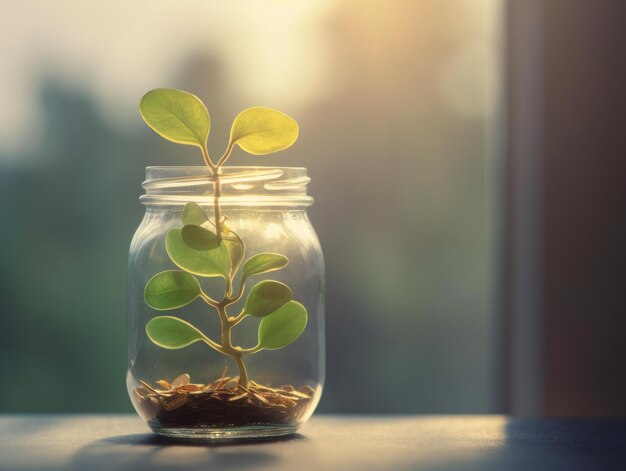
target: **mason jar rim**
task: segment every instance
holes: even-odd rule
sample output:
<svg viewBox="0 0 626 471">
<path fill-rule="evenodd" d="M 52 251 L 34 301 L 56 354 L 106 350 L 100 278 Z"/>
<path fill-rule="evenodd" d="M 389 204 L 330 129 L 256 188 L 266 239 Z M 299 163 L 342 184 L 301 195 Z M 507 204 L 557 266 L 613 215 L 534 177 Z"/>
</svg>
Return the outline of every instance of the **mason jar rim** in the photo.
<svg viewBox="0 0 626 471">
<path fill-rule="evenodd" d="M 242 166 L 232 165 L 222 166 L 220 168 L 221 171 L 227 171 L 233 169 L 288 169 L 301 170 L 306 171 L 308 167 L 298 166 L 277 166 L 255 165 Z M 203 169 L 210 170 L 208 166 L 204 165 L 150 165 L 146 167 L 146 170 L 161 169 L 191 169 L 198 170 Z"/>
<path fill-rule="evenodd" d="M 220 169 L 218 178 L 220 183 L 220 206 L 310 206 L 313 202 L 313 198 L 307 194 L 307 186 L 310 181 L 305 167 L 243 166 L 228 166 Z M 141 184 L 147 193 L 140 196 L 140 201 L 147 205 L 183 205 L 189 202 L 201 204 L 212 204 L 216 178 L 208 166 L 147 166 L 146 171 L 146 180 Z"/>
</svg>

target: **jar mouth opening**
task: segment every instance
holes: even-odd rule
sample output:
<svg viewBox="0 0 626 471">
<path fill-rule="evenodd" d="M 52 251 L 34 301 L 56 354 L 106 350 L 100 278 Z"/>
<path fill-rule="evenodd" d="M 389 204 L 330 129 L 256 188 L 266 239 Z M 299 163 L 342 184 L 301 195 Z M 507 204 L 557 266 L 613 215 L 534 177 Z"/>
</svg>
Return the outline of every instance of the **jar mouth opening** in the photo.
<svg viewBox="0 0 626 471">
<path fill-rule="evenodd" d="M 207 166 L 148 166 L 146 170 L 146 179 L 142 185 L 147 193 L 139 198 L 143 204 L 161 204 L 174 205 L 195 202 L 201 204 L 213 199 L 216 181 L 220 182 L 220 205 L 231 206 L 310 206 L 314 200 L 305 192 L 310 179 L 307 174 L 307 169 L 303 167 L 241 166 L 232 166 L 221 168 L 217 177 Z"/>
<path fill-rule="evenodd" d="M 204 165 L 186 166 L 181 165 L 179 166 L 147 166 L 146 169 L 147 177 L 150 173 L 181 172 L 192 174 L 203 173 L 210 173 L 211 171 L 208 166 Z M 220 171 L 224 173 L 232 172 L 237 170 L 241 171 L 244 170 L 265 170 L 270 169 L 307 172 L 307 167 L 265 166 L 260 165 L 254 166 L 233 166 L 229 165 L 220 168 Z"/>
</svg>

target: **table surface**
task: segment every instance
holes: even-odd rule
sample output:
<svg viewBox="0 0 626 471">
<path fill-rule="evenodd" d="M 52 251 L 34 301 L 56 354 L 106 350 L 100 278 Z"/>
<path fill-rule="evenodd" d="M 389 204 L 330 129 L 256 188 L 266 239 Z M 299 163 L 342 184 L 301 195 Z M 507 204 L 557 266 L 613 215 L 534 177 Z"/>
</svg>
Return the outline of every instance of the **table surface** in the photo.
<svg viewBox="0 0 626 471">
<path fill-rule="evenodd" d="M 501 416 L 315 416 L 294 436 L 281 440 L 220 445 L 193 445 L 173 443 L 152 434 L 136 415 L 2 415 L 0 419 L 0 470 L 193 470 L 290 470 L 426 470 L 430 469 L 533 470 L 619 469 L 626 470 L 626 420 L 610 419 L 518 419 Z"/>
</svg>

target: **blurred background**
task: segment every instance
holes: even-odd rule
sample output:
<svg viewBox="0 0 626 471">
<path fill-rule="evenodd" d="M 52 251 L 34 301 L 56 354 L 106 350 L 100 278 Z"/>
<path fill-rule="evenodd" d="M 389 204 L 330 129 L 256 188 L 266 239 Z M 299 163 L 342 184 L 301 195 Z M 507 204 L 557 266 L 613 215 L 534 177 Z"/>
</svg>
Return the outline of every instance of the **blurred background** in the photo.
<svg viewBox="0 0 626 471">
<path fill-rule="evenodd" d="M 140 119 L 137 102 L 147 90 L 161 86 L 188 89 L 206 102 L 213 120 L 209 147 L 215 155 L 225 147 L 232 118 L 243 108 L 257 104 L 283 110 L 300 122 L 301 138 L 291 150 L 265 158 L 264 165 L 307 166 L 312 180 L 310 192 L 317 200 L 309 212 L 324 249 L 327 271 L 327 383 L 319 411 L 350 413 L 462 413 L 509 412 L 525 414 L 625 413 L 623 367 L 603 386 L 604 398 L 592 392 L 560 410 L 547 400 L 585 389 L 574 381 L 545 389 L 569 358 L 559 348 L 562 299 L 553 299 L 554 324 L 546 324 L 544 283 L 561 280 L 555 293 L 571 293 L 566 274 L 546 271 L 544 252 L 548 219 L 543 198 L 544 154 L 560 155 L 558 143 L 541 140 L 546 122 L 558 126 L 559 116 L 545 114 L 563 103 L 546 101 L 546 90 L 565 102 L 581 90 L 547 81 L 545 32 L 552 21 L 563 26 L 552 39 L 552 60 L 566 60 L 558 48 L 574 51 L 565 41 L 581 38 L 580 27 L 595 2 L 615 7 L 601 18 L 613 19 L 620 2 L 555 1 L 547 10 L 541 1 L 469 0 L 287 0 L 83 2 L 26 0 L 5 5 L 0 20 L 0 97 L 0 212 L 4 216 L 0 233 L 0 373 L 11 388 L 0 388 L 0 411 L 131 411 L 125 387 L 127 250 L 144 210 L 138 201 L 147 165 L 200 165 L 199 153 L 161 140 Z M 624 312 L 623 297 L 612 301 L 602 339 Z M 580 342 L 588 319 L 582 316 L 566 347 Z M 258 163 L 240 151 L 230 161 L 237 166 Z M 624 359 L 624 350 L 605 348 L 606 357 Z M 559 253 L 554 266 L 567 265 L 568 253 Z M 555 230 L 578 232 L 561 219 Z M 623 199 L 609 213 L 623 215 Z M 586 312 L 597 317 L 599 307 L 591 304 Z M 624 255 L 613 252 L 610 267 Z M 561 208 L 569 199 L 550 201 Z M 596 71 L 619 63 L 598 64 Z M 579 305 L 569 296 L 570 310 Z"/>
</svg>

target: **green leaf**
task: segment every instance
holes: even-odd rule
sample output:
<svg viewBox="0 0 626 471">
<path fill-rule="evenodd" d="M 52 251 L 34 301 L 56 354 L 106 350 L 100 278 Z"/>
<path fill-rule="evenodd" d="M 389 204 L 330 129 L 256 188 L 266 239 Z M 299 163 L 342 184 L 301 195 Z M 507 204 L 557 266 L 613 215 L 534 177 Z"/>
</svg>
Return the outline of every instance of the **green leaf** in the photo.
<svg viewBox="0 0 626 471">
<path fill-rule="evenodd" d="M 182 220 L 184 225 L 195 225 L 199 226 L 203 224 L 208 221 L 207 216 L 198 204 L 191 202 L 184 205 L 182 216 Z"/>
<path fill-rule="evenodd" d="M 144 293 L 144 298 L 147 304 L 154 309 L 159 310 L 164 310 L 175 309 L 187 305 L 196 299 L 200 294 L 200 286 L 196 278 L 185 272 L 177 270 L 170 270 L 159 273 L 151 278 L 146 285 Z"/>
<path fill-rule="evenodd" d="M 288 260 L 286 256 L 274 253 L 260 253 L 250 258 L 244 263 L 243 268 L 244 276 L 248 276 L 272 271 L 280 269 L 288 265 Z"/>
<path fill-rule="evenodd" d="M 299 129 L 297 122 L 286 114 L 272 109 L 261 107 L 253 107 L 243 111 L 235 118 L 231 130 L 229 147 L 237 144 L 246 152 L 256 155 L 263 155 L 287 149 L 297 140 Z"/>
<path fill-rule="evenodd" d="M 209 250 L 217 248 L 219 245 L 219 241 L 216 234 L 204 228 L 197 225 L 188 224 L 183 227 L 181 233 L 184 242 L 190 247 L 196 250 Z"/>
<path fill-rule="evenodd" d="M 244 252 L 244 245 L 240 237 L 223 222 L 221 226 L 223 242 L 228 251 L 231 261 L 232 270 L 236 269 L 243 258 Z M 210 221 L 200 206 L 195 203 L 187 203 L 184 208 L 182 217 L 184 225 L 193 225 L 200 226 L 206 223 L 212 228 L 215 228 L 214 222 Z M 191 240 L 192 235 L 188 240 L 185 229 L 183 228 L 183 237 L 186 243 L 193 248 L 200 249 Z M 211 235 L 206 239 L 215 237 L 215 246 L 217 246 L 217 239 L 214 232 L 209 231 Z M 214 244 L 207 240 L 207 241 L 208 247 Z"/>
<path fill-rule="evenodd" d="M 210 128 L 210 119 L 208 111 L 202 101 L 194 95 L 180 90 L 162 88 L 152 90 L 142 97 L 140 104 L 140 113 L 147 125 L 164 138 L 176 143 L 205 147 Z"/>
<path fill-rule="evenodd" d="M 307 312 L 305 307 L 301 304 L 295 301 L 290 301 L 269 316 L 263 318 L 259 326 L 258 335 L 259 341 L 258 348 L 272 350 L 283 348 L 297 339 L 305 329 L 307 322 Z"/>
<path fill-rule="evenodd" d="M 223 241 L 230 255 L 231 263 L 232 270 L 236 270 L 242 259 L 245 251 L 243 242 L 240 237 L 225 224 L 222 224 Z"/>
<path fill-rule="evenodd" d="M 290 288 L 286 285 L 277 281 L 270 280 L 263 281 L 255 285 L 251 290 L 247 298 L 244 311 L 246 314 L 261 318 L 271 314 L 293 299 L 293 294 Z"/>
<path fill-rule="evenodd" d="M 204 340 L 205 336 L 196 328 L 187 322 L 179 318 L 170 316 L 161 316 L 151 319 L 146 326 L 146 333 L 152 342 L 161 347 L 169 349 L 180 349 L 196 342 Z"/>
<path fill-rule="evenodd" d="M 230 271 L 231 265 L 228 250 L 223 242 L 216 248 L 209 250 L 197 250 L 190 247 L 186 244 L 182 236 L 182 228 L 177 228 L 171 230 L 167 235 L 165 240 L 166 250 L 170 258 L 179 268 L 196 275 L 207 277 L 221 276 L 226 277 Z"/>
<path fill-rule="evenodd" d="M 243 257 L 244 251 L 244 247 L 242 243 L 238 240 L 224 240 L 224 243 L 229 253 L 233 269 L 237 267 Z"/>
</svg>

